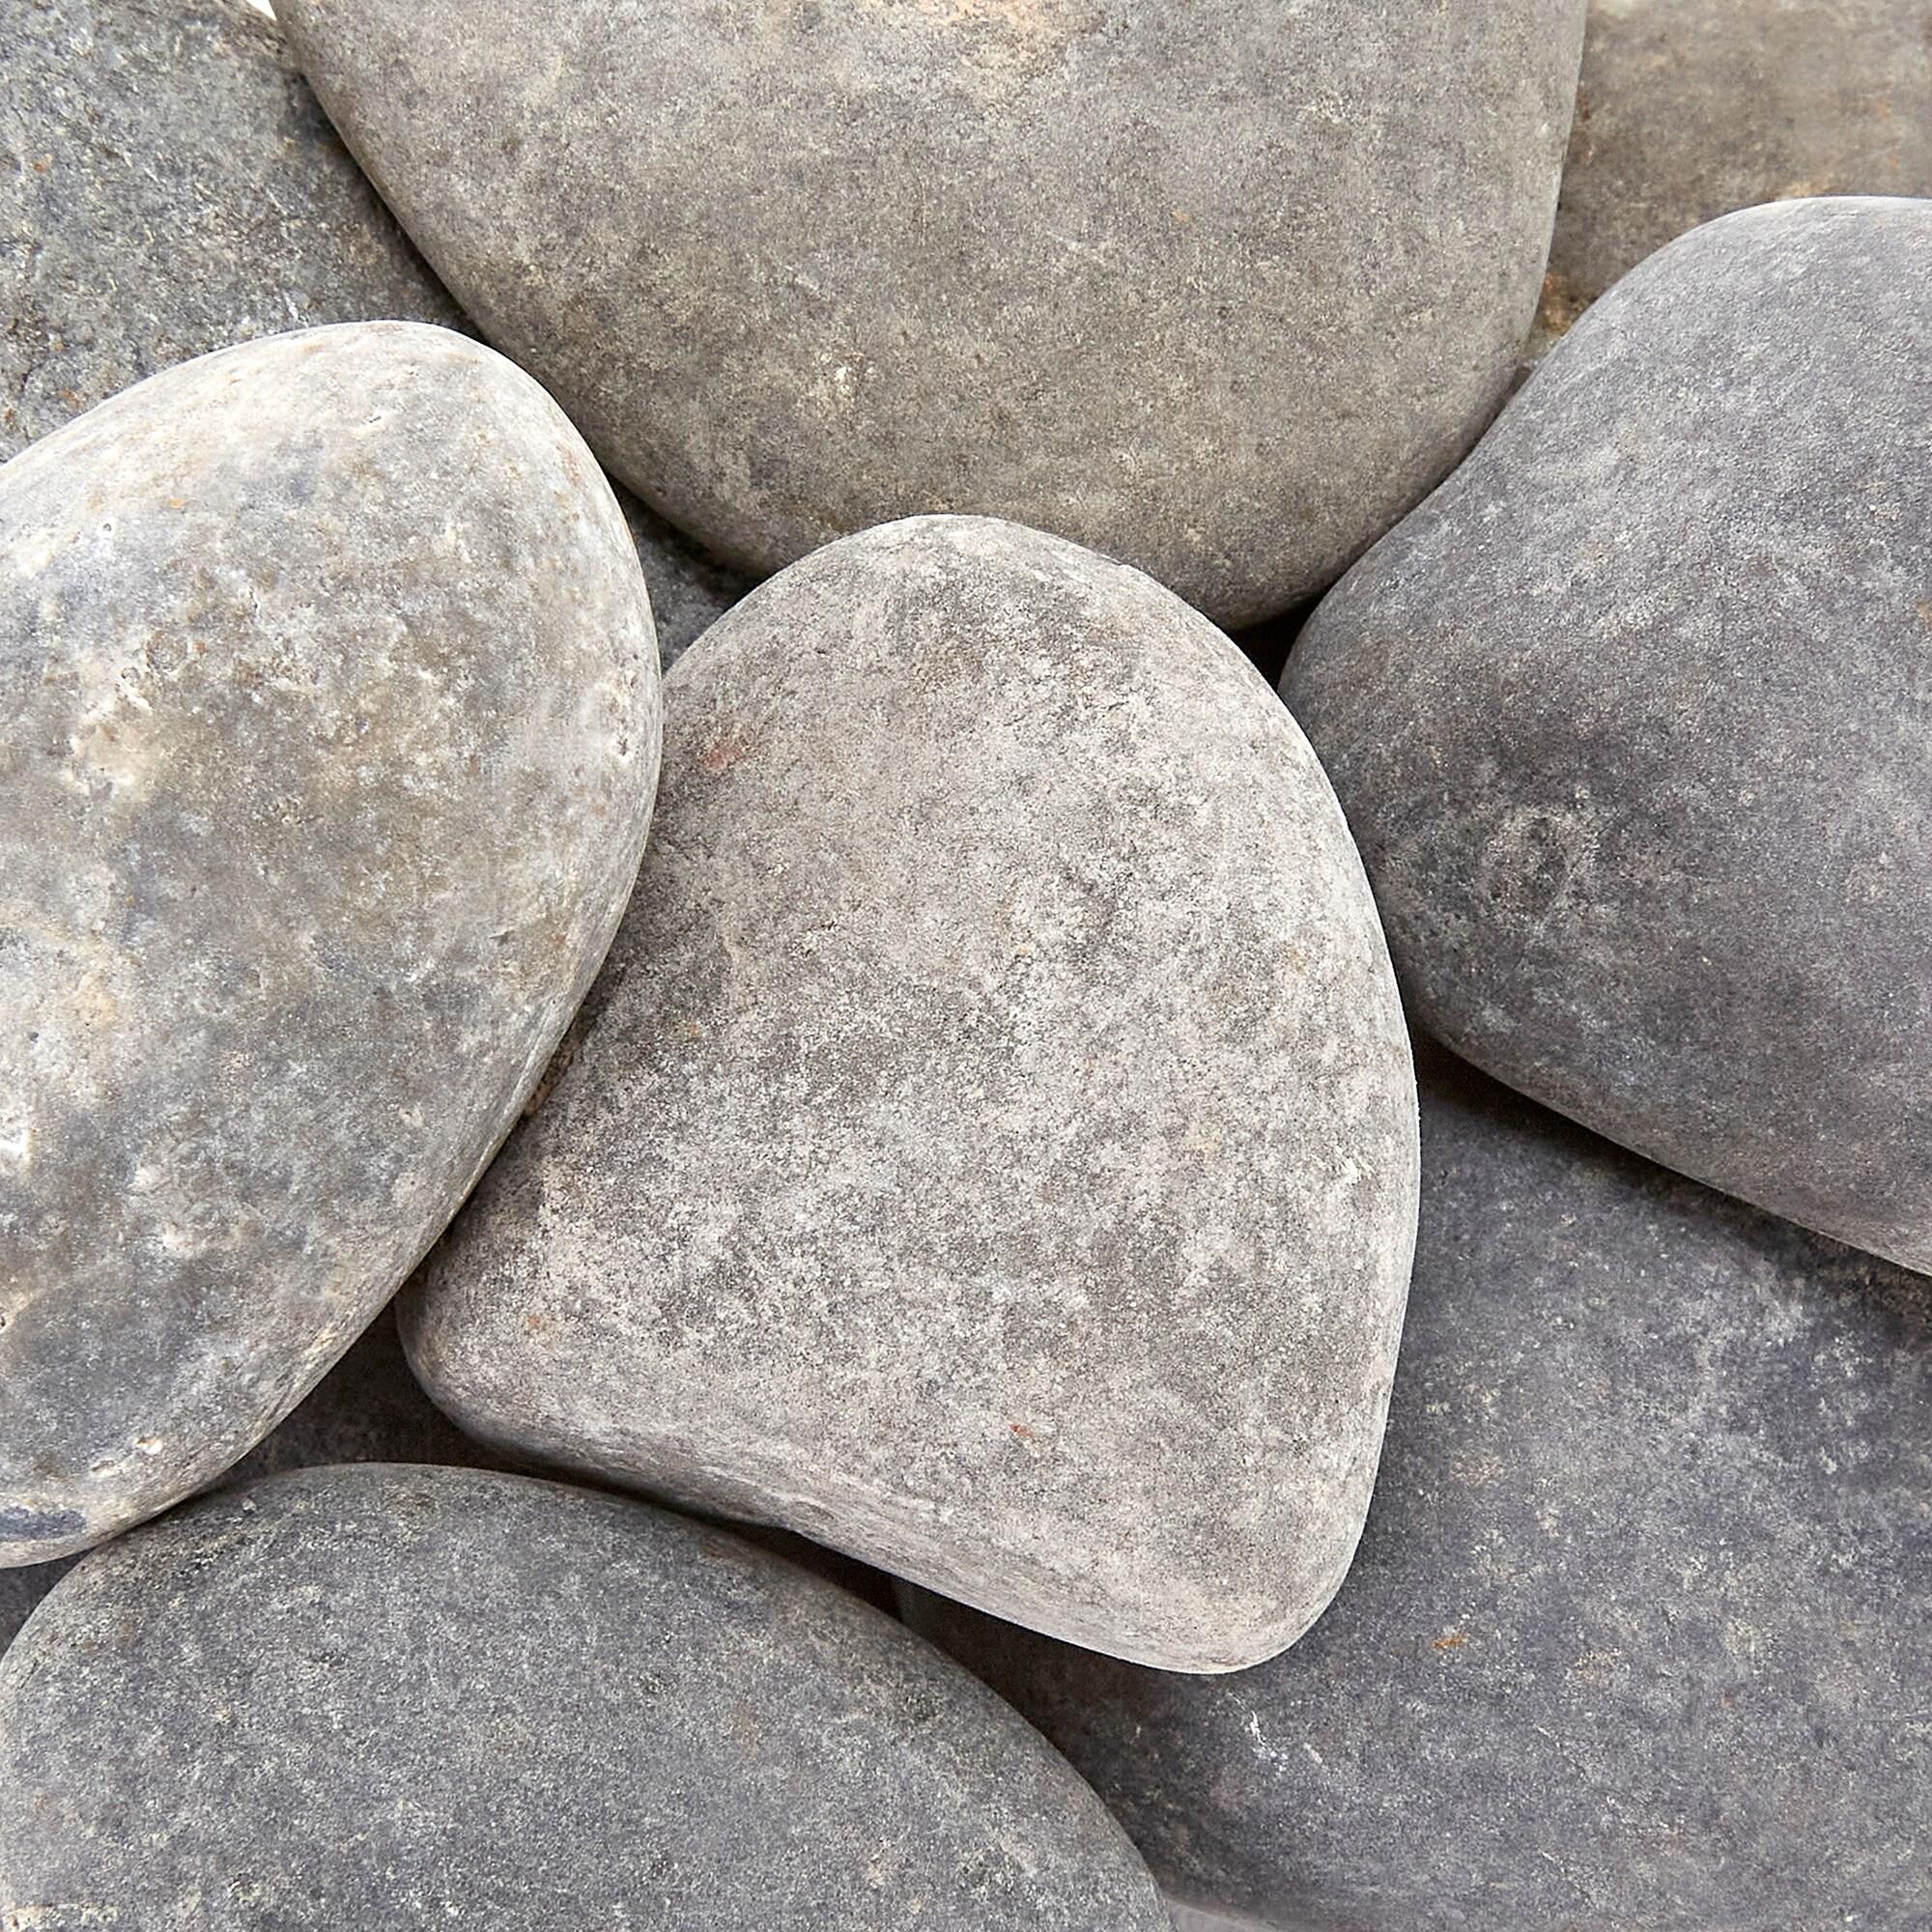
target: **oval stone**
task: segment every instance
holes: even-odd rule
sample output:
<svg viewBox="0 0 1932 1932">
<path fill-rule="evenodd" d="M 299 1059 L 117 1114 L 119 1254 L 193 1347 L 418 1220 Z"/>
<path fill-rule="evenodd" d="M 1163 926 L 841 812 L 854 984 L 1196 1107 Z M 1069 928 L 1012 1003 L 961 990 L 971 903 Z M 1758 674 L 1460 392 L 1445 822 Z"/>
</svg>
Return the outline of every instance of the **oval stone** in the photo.
<svg viewBox="0 0 1932 1932">
<path fill-rule="evenodd" d="M 468 0 L 280 0 L 278 12 L 323 101 L 407 227 L 492 340 L 545 381 L 611 467 L 668 517 L 750 570 L 768 571 L 837 536 L 915 512 L 985 512 L 1053 530 L 1142 567 L 1227 624 L 1247 624 L 1321 589 L 1446 471 L 1496 409 L 1514 373 L 1544 270 L 1580 50 L 1584 0 L 1457 0 L 1453 8 L 1125 0 L 525 0 L 478 35 Z"/>
<path fill-rule="evenodd" d="M 727 1534 L 625 1500 L 484 1472 L 366 1465 L 291 1474 L 201 1501 L 92 1555 L 49 1596 L 0 1666 L 0 1920 L 24 1926 L 282 1928 L 509 1926 L 544 1932 L 624 1926 L 635 1932 L 796 1932 L 916 1923 L 934 1932 L 1165 1932 L 1166 1920 L 1146 1870 L 1092 1793 L 1028 1726 L 972 1679 L 873 1607 Z"/>
<path fill-rule="evenodd" d="M 1932 201 L 1847 197 L 1795 202 L 1727 216 L 1670 245 L 1619 285 L 1560 343 L 1467 463 L 1326 598 L 1291 656 L 1283 688 L 1334 780 L 1369 869 L 1411 1010 L 1423 1025 L 1499 1078 L 1664 1164 L 1897 1263 L 1932 1269 Z"/>
<path fill-rule="evenodd" d="M 0 115 L 0 460 L 138 380 L 201 354 L 299 327 L 379 318 L 468 327 L 348 154 L 298 71 L 278 28 L 245 0 L 39 0 L 0 9 L 0 71 L 8 82 Z M 667 663 L 745 587 L 626 493 L 621 497 L 649 577 L 660 639 Z"/>
<path fill-rule="evenodd" d="M 1647 255 L 1698 224 L 1753 204 L 1832 193 L 1932 195 L 1932 18 L 1921 0 L 1591 0 L 1574 128 L 1563 179 L 1544 310 L 1545 327 L 1558 331 Z"/>
<path fill-rule="evenodd" d="M 192 1492 L 241 1457 L 299 1401 L 375 1315 L 448 1219 L 516 1117 L 603 955 L 633 881 L 653 797 L 661 714 L 646 589 L 616 504 L 583 443 L 539 386 L 479 343 L 412 324 L 322 328 L 244 346 L 164 372 L 29 447 L 0 472 L 0 1564 L 35 1563 L 77 1549 Z"/>
<path fill-rule="evenodd" d="M 1932 1815 L 1932 1734 L 1925 1718 L 1924 1633 L 1932 1616 L 1932 1293 L 1925 1282 L 1643 1164 L 1448 1061 L 1423 1059 L 1423 1210 L 1404 1350 L 1375 1509 L 1350 1579 L 1321 1624 L 1292 1653 L 1249 1673 L 1210 1682 L 1141 1672 L 918 1595 L 909 1613 L 1040 1724 L 1114 1808 L 1175 1895 L 1288 1932 L 1478 1926 L 1501 1932 L 1709 1932 L 1718 1927 L 1913 1926 L 1923 1918 Z"/>
<path fill-rule="evenodd" d="M 1372 1485 L 1413 1236 L 1415 1144 L 1408 1048 L 1372 900 L 1328 785 L 1287 712 L 1225 637 L 1148 578 L 1058 539 L 984 519 L 917 519 L 831 545 L 766 584 L 716 625 L 673 678 L 660 826 L 616 949 L 536 1113 L 401 1309 L 406 1347 L 438 1403 L 482 1437 L 695 1505 L 778 1523 L 1073 1639 L 1181 1669 L 1228 1669 L 1281 1649 L 1321 1610 L 1347 1566 Z"/>
</svg>

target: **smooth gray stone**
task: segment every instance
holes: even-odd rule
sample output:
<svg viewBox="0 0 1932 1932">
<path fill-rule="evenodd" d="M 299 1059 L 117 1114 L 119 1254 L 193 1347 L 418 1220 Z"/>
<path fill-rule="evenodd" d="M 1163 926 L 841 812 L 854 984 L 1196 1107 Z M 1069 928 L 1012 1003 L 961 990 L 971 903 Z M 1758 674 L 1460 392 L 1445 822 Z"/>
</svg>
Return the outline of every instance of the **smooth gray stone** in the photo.
<svg viewBox="0 0 1932 1932">
<path fill-rule="evenodd" d="M 413 237 L 492 339 L 543 378 L 617 473 L 725 558 L 763 574 L 838 536 L 914 512 L 987 512 L 1056 531 L 1145 569 L 1226 624 L 1249 624 L 1321 589 L 1451 468 L 1502 401 L 1537 302 L 1579 61 L 1585 0 L 1466 0 L 1424 9 L 1307 0 L 1287 9 L 1215 0 L 1177 8 L 1131 0 L 522 0 L 479 34 L 469 0 L 281 0 L 277 9 L 326 106 Z"/>
<path fill-rule="evenodd" d="M 337 322 L 397 318 L 465 327 L 461 316 L 347 154 L 292 61 L 278 29 L 242 0 L 13 0 L 0 10 L 0 460 L 137 381 L 188 358 L 277 331 Z M 625 504 L 649 580 L 661 643 L 668 663 L 746 587 L 631 497 Z"/>
<path fill-rule="evenodd" d="M 582 441 L 537 385 L 485 347 L 441 329 L 387 323 L 341 326 L 252 343 L 166 371 L 36 442 L 0 473 L 0 1565 L 39 1563 L 80 1548 L 205 1486 L 284 1417 L 366 1326 L 441 1229 L 520 1111 L 604 953 L 633 881 L 655 789 L 660 710 L 656 650 L 639 568 L 614 500 Z"/>
<path fill-rule="evenodd" d="M 1552 353 L 1467 464 L 1326 598 L 1290 658 L 1283 690 L 1332 776 L 1366 861 L 1413 1015 L 1491 1073 L 1662 1163 L 1892 1261 L 1932 1269 L 1932 201 L 1851 199 L 1799 201 L 1727 216 L 1672 244 L 1618 285 Z"/>
<path fill-rule="evenodd" d="M 1640 260 L 1699 223 L 1757 203 L 1826 194 L 1932 195 L 1932 17 L 1922 0 L 1591 0 L 1577 109 L 1563 182 L 1543 316 L 1545 330 L 1557 333 Z"/>
<path fill-rule="evenodd" d="M 466 1437 L 431 1404 L 411 1373 L 390 1314 L 386 1311 L 368 1327 L 318 1385 L 283 1422 L 220 1480 L 228 1485 L 298 1467 L 364 1461 L 497 1466 L 501 1459 Z M 33 1607 L 78 1558 L 0 1571 L 0 1652 L 6 1648 Z"/>
<path fill-rule="evenodd" d="M 983 1674 L 1057 1743 L 1122 1818 L 1170 1892 L 1295 1932 L 1714 1932 L 1714 1928 L 1918 1927 L 1926 1921 L 1932 1783 L 1924 1642 L 1932 1611 L 1932 1286 L 1663 1173 L 1438 1057 L 1422 1057 L 1424 1207 L 1403 1356 L 1374 1510 L 1350 1577 L 1321 1624 L 1290 1655 L 1235 1678 L 1192 1681 L 1131 1669 L 908 1592 L 910 1619 Z"/>
<path fill-rule="evenodd" d="M 1229 1669 L 1283 1648 L 1320 1612 L 1347 1568 L 1372 1484 L 1413 1236 L 1415 1132 L 1408 1048 L 1373 904 L 1329 788 L 1284 708 L 1223 635 L 1144 576 L 1060 540 L 991 520 L 932 518 L 898 523 L 824 549 L 753 593 L 679 667 L 668 687 L 665 797 L 633 909 L 548 1093 L 401 1309 L 405 1346 L 436 1400 L 479 1437 L 700 1507 L 777 1523 L 1061 1635 L 1180 1670 Z"/>
<path fill-rule="evenodd" d="M 365 1465 L 293 1474 L 199 1502 L 92 1555 L 51 1594 L 0 1665 L 0 1922 L 52 1932 L 99 1924 L 160 1932 L 334 1932 L 342 1926 L 657 1932 L 802 1932 L 917 1924 L 933 1932 L 1165 1932 L 1167 1918 L 1144 1867 L 1094 1798 L 1031 1729 L 962 1672 L 868 1605 L 734 1537 L 628 1501 L 485 1472 Z"/>
</svg>

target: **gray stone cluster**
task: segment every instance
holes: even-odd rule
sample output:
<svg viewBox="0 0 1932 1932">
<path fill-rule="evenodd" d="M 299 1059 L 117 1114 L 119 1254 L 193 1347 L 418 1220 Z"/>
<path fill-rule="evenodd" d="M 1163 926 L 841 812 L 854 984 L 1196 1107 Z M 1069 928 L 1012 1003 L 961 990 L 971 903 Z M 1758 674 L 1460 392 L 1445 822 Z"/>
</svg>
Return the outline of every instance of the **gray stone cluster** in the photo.
<svg viewBox="0 0 1932 1932">
<path fill-rule="evenodd" d="M 1932 27 L 1908 0 L 6 0 L 0 25 L 0 1932 L 1910 1932 L 1932 1923 Z"/>
</svg>

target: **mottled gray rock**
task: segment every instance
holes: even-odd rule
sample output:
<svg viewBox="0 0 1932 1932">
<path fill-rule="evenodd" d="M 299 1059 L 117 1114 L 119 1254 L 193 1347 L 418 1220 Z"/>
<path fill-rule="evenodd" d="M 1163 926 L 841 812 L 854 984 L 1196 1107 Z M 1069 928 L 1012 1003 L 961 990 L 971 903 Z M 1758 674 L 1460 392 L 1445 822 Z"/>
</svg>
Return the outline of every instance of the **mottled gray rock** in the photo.
<svg viewBox="0 0 1932 1932">
<path fill-rule="evenodd" d="M 151 373 L 241 341 L 309 325 L 400 318 L 462 327 L 462 318 L 347 154 L 290 59 L 278 29 L 242 0 L 13 0 L 0 13 L 0 459 Z M 745 587 L 628 496 L 625 508 L 644 560 L 667 663 Z"/>
<path fill-rule="evenodd" d="M 0 469 L 0 1565 L 67 1554 L 191 1492 L 240 1458 L 315 1385 L 428 1247 L 515 1118 L 606 949 L 633 880 L 654 789 L 659 729 L 658 668 L 640 573 L 615 503 L 582 442 L 539 387 L 480 344 L 418 325 L 370 323 L 251 343 L 162 373 L 36 443 Z"/>
<path fill-rule="evenodd" d="M 1415 1119 L 1406 1043 L 1374 908 L 1331 793 L 1290 717 L 1226 638 L 1145 577 L 1056 539 L 985 519 L 901 522 L 824 549 L 752 594 L 681 665 L 669 687 L 665 798 L 638 896 L 549 1093 L 403 1308 L 405 1346 L 435 1397 L 472 1434 L 697 1506 L 776 1522 L 1062 1635 L 1179 1669 L 1227 1669 L 1281 1649 L 1321 1610 L 1347 1566 L 1372 1484 L 1413 1231 Z"/>
<path fill-rule="evenodd" d="M 1782 1927 L 1919 1928 L 1931 1907 L 1932 1749 L 1923 1644 L 1932 1609 L 1932 1290 L 1927 1283 L 1649 1167 L 1454 1065 L 1423 1059 L 1423 1211 L 1406 1333 L 1375 1507 L 1350 1578 L 1319 1627 L 1286 1658 L 1226 1680 L 1178 1680 L 1065 1648 L 923 1597 L 908 1610 L 1016 1702 L 1095 1784 L 1174 1893 L 1299 1932 L 1764 1932 Z"/>
<path fill-rule="evenodd" d="M 1932 1269 L 1932 202 L 1864 199 L 1799 201 L 1724 217 L 1671 245 L 1622 283 L 1558 346 L 1470 460 L 1325 599 L 1291 657 L 1283 687 L 1335 781 L 1371 874 L 1411 1009 L 1427 1028 L 1509 1083 L 1669 1166 L 1907 1265 Z"/>
<path fill-rule="evenodd" d="M 1030 1729 L 966 1675 L 873 1608 L 735 1538 L 629 1501 L 483 1472 L 367 1465 L 298 1473 L 201 1501 L 90 1556 L 46 1601 L 0 1666 L 0 1922 L 48 1929 L 102 1924 L 158 1932 L 242 1932 L 501 1925 L 551 1932 L 621 1925 L 638 1932 L 819 1932 L 829 1927 L 980 1932 L 1164 1932 L 1166 1919 L 1146 1870 L 1095 1799 Z"/>
<path fill-rule="evenodd" d="M 1922 0 L 1591 0 L 1575 121 L 1558 211 L 1543 322 L 1554 333 L 1651 252 L 1703 221 L 1762 202 L 1833 193 L 1932 194 L 1932 16 Z"/>
<path fill-rule="evenodd" d="M 324 102 L 402 219 L 492 339 L 544 379 L 614 469 L 673 521 L 752 570 L 767 571 L 836 536 L 914 512 L 980 510 L 1055 530 L 1144 568 L 1226 623 L 1250 623 L 1321 587 L 1447 470 L 1497 407 L 1520 353 L 1543 275 L 1581 44 L 1584 0 L 1458 0 L 1454 7 L 1365 9 L 1347 0 L 1153 6 L 1119 0 L 732 0 L 697 8 L 658 0 L 525 0 L 478 35 L 468 0 L 281 0 L 278 11 Z"/>
<path fill-rule="evenodd" d="M 348 1462 L 393 1462 L 497 1466 L 500 1459 L 466 1437 L 431 1404 L 411 1373 L 391 1316 L 385 1311 L 358 1338 L 326 1378 L 276 1429 L 227 1473 L 224 1483 L 237 1483 L 294 1468 Z M 0 1650 L 4 1650 L 33 1607 L 77 1559 L 0 1570 Z"/>
</svg>

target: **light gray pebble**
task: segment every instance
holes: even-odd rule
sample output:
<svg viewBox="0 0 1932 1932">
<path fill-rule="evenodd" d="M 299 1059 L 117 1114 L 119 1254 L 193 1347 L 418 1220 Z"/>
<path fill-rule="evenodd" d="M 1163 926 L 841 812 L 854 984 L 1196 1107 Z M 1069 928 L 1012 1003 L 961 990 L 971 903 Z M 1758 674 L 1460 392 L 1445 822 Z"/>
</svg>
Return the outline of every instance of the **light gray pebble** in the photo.
<svg viewBox="0 0 1932 1932">
<path fill-rule="evenodd" d="M 405 1345 L 438 1402 L 480 1436 L 692 1504 L 778 1523 L 1077 1640 L 1183 1669 L 1229 1669 L 1283 1648 L 1320 1612 L 1347 1567 L 1372 1484 L 1413 1231 L 1415 1141 L 1408 1049 L 1372 901 L 1327 784 L 1286 711 L 1226 638 L 1148 578 L 1058 539 L 985 519 L 907 520 L 827 548 L 762 586 L 716 626 L 670 681 L 664 800 L 633 911 L 536 1113 L 402 1308 Z"/>
<path fill-rule="evenodd" d="M 1922 0 L 1591 0 L 1575 123 L 1563 181 L 1542 321 L 1546 333 L 1561 333 L 1586 306 L 1649 254 L 1700 223 L 1754 204 L 1826 194 L 1932 195 L 1932 16 Z"/>
<path fill-rule="evenodd" d="M 373 1318 L 442 1227 L 515 1118 L 603 955 L 633 881 L 655 786 L 661 704 L 651 622 L 636 554 L 593 458 L 539 386 L 479 343 L 419 325 L 367 323 L 266 339 L 168 370 L 35 443 L 0 469 L 0 1565 L 34 1564 L 78 1549 L 190 1493 L 234 1463 L 289 1412 Z"/>
<path fill-rule="evenodd" d="M 307 326 L 391 318 L 468 327 L 348 154 L 298 71 L 277 27 L 242 0 L 14 0 L 0 12 L 0 460 L 151 373 L 239 342 Z M 625 493 L 623 500 L 650 582 L 661 645 L 668 663 L 747 586 Z"/>
<path fill-rule="evenodd" d="M 968 1676 L 868 1605 L 738 1539 L 631 1501 L 476 1471 L 365 1465 L 300 1472 L 201 1500 L 89 1556 L 47 1599 L 0 1665 L 0 1922 L 52 1932 L 104 1925 L 152 1932 L 329 1932 L 344 1926 L 657 1932 L 1165 1932 L 1167 1918 L 1144 1867 L 1094 1796 L 1028 1726 Z"/>
<path fill-rule="evenodd" d="M 1844 198 L 1791 202 L 1725 216 L 1670 245 L 1623 281 L 1558 345 L 1469 461 L 1324 599 L 1290 658 L 1283 688 L 1334 781 L 1370 872 L 1413 1014 L 1489 1072 L 1666 1165 L 1906 1265 L 1932 1269 L 1932 200 Z"/>
<path fill-rule="evenodd" d="M 611 467 L 675 523 L 759 574 L 838 536 L 908 513 L 977 510 L 1054 530 L 1144 568 L 1226 624 L 1246 625 L 1321 588 L 1448 469 L 1500 403 L 1520 351 L 1544 270 L 1581 44 L 1584 0 L 1457 0 L 1455 5 L 1366 9 L 1348 0 L 1154 6 L 1127 0 L 526 0 L 477 32 L 469 0 L 282 0 L 278 10 L 325 104 L 409 229 L 491 338 L 551 385 Z"/>
<path fill-rule="evenodd" d="M 1932 1616 L 1932 1293 L 1924 1281 L 1679 1179 L 1585 1134 L 1440 1056 L 1422 1059 L 1424 1210 L 1403 1355 L 1375 1507 L 1350 1578 L 1321 1625 L 1291 1653 L 1249 1673 L 1204 1682 L 1132 1669 L 920 1596 L 908 1613 L 1037 1721 L 1114 1808 L 1172 1894 L 1292 1932 L 1708 1932 L 1851 1926 L 1913 1932 L 1932 1921 L 1932 1729 L 1926 1721 L 1925 1631 Z"/>
</svg>

